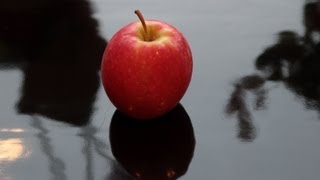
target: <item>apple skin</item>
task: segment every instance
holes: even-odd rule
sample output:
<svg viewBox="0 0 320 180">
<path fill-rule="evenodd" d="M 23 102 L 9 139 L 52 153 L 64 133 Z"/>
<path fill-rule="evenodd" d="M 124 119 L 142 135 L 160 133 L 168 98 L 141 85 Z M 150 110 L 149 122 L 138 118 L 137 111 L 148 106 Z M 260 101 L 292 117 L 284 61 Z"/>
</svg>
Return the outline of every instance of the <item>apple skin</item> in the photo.
<svg viewBox="0 0 320 180">
<path fill-rule="evenodd" d="M 187 41 L 180 31 L 168 24 L 154 19 L 145 21 L 147 27 L 150 40 L 145 40 L 145 32 L 141 22 L 134 22 L 127 25 L 120 29 L 110 40 L 105 50 L 101 66 L 101 76 L 103 85 L 107 95 L 115 107 L 120 111 L 133 118 L 143 120 L 156 118 L 165 114 L 171 110 L 177 105 L 184 95 L 190 83 L 192 75 L 193 64 L 191 51 Z"/>
</svg>

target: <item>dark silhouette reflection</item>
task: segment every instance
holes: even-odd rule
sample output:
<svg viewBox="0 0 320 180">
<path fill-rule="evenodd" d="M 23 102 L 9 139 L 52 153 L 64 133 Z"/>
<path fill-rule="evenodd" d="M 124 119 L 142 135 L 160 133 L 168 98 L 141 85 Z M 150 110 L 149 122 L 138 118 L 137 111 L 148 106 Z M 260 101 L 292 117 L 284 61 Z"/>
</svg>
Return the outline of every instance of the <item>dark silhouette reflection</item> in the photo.
<svg viewBox="0 0 320 180">
<path fill-rule="evenodd" d="M 56 121 L 60 121 L 77 126 L 82 126 L 88 124 L 93 110 L 93 104 L 95 100 L 96 93 L 99 87 L 99 71 L 102 55 L 107 42 L 98 33 L 98 23 L 92 16 L 92 12 L 90 4 L 87 0 L 32 0 L 28 1 L 14 0 L 0 0 L 0 69 L 7 70 L 13 68 L 18 68 L 22 70 L 23 74 L 23 78 L 21 90 L 21 96 L 16 105 L 17 111 L 22 114 L 28 114 L 31 118 L 31 126 L 39 131 L 35 138 L 39 139 L 41 151 L 47 157 L 49 169 L 51 174 L 51 179 L 67 179 L 65 167 L 65 162 L 55 154 L 55 150 L 49 132 L 40 116 L 44 116 Z M 83 127 L 81 136 L 85 141 L 84 153 L 86 162 L 86 174 L 88 179 L 93 178 L 92 149 L 94 147 L 97 153 L 104 158 L 108 158 L 105 152 L 107 145 L 94 136 L 96 131 L 94 127 L 88 125 Z M 86 134 L 86 132 L 91 133 L 91 135 Z"/>
<path fill-rule="evenodd" d="M 238 136 L 241 140 L 246 141 L 252 141 L 256 137 L 256 133 L 255 128 L 252 122 L 252 115 L 250 111 L 246 101 L 246 97 L 249 92 L 253 94 L 255 98 L 254 107 L 255 110 L 260 110 L 265 108 L 265 103 L 267 91 L 264 86 L 265 79 L 256 74 L 252 75 L 246 76 L 238 80 L 235 84 L 235 88 L 231 95 L 226 108 L 226 114 L 231 115 L 236 114 L 238 121 Z"/>
<path fill-rule="evenodd" d="M 178 106 L 166 115 L 160 118 L 146 122 L 137 121 L 128 117 L 117 110 L 113 116 L 110 127 L 110 140 L 112 152 L 117 161 L 136 179 L 175 179 L 185 174 L 192 159 L 195 146 L 195 139 L 193 129 L 190 118 L 180 103 Z"/>
<path fill-rule="evenodd" d="M 304 16 L 305 34 L 301 36 L 295 32 L 291 31 L 283 31 L 278 34 L 278 38 L 276 43 L 268 48 L 256 58 L 255 65 L 260 75 L 255 74 L 246 76 L 242 78 L 235 83 L 235 88 L 230 98 L 226 107 L 226 114 L 233 114 L 238 113 L 239 129 L 239 137 L 243 140 L 247 140 L 252 141 L 254 138 L 254 126 L 252 122 L 252 115 L 246 103 L 246 94 L 249 92 L 254 92 L 255 96 L 254 109 L 264 109 L 268 90 L 266 90 L 265 85 L 266 81 L 281 82 L 289 89 L 296 94 L 301 97 L 307 109 L 318 110 L 320 115 L 320 29 L 320 1 L 315 1 L 304 4 Z"/>
<path fill-rule="evenodd" d="M 307 51 L 307 47 L 305 45 L 303 41 L 299 36 L 299 35 L 294 32 L 290 31 L 284 31 L 279 33 L 278 42 L 274 45 L 266 49 L 257 59 L 255 64 L 257 69 L 263 71 L 266 75 L 269 80 L 280 80 L 284 78 L 284 74 L 283 69 L 286 65 L 288 70 L 291 72 L 294 68 L 294 64 L 302 59 Z"/>
<path fill-rule="evenodd" d="M 43 123 L 38 117 L 34 116 L 31 120 L 31 126 L 39 130 L 38 134 L 36 136 L 39 140 L 41 149 L 48 159 L 49 163 L 49 170 L 51 173 L 51 179 L 67 180 L 67 177 L 65 173 L 65 164 L 61 158 L 60 158 L 55 155 L 53 145 L 49 136 L 48 135 L 49 131 L 43 126 Z"/>
<path fill-rule="evenodd" d="M 92 105 L 95 99 L 95 95 L 99 86 L 99 78 L 98 73 L 103 52 L 106 45 L 106 41 L 98 35 L 97 22 L 92 16 L 92 12 L 89 2 L 85 0 L 35 0 L 27 1 L 5 0 L 0 2 L 0 49 L 0 64 L 6 67 L 17 67 L 21 68 L 24 74 L 23 84 L 21 90 L 21 97 L 17 105 L 18 112 L 24 114 L 39 114 L 58 121 L 62 121 L 77 126 L 84 125 L 88 122 L 92 112 Z"/>
<path fill-rule="evenodd" d="M 312 0 L 314 1 L 309 0 L 310 2 L 305 4 L 304 9 L 304 16 L 303 21 L 304 19 L 305 33 L 305 40 L 309 42 L 312 42 L 312 35 L 314 32 L 318 32 L 319 34 L 320 28 L 320 1 L 318 0 Z"/>
</svg>

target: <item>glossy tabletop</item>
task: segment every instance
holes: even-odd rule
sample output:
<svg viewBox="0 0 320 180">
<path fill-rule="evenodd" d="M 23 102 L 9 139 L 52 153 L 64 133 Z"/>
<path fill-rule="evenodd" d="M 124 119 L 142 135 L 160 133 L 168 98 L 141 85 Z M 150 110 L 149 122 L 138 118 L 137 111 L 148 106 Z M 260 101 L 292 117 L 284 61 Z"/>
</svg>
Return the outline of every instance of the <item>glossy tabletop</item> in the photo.
<svg viewBox="0 0 320 180">
<path fill-rule="evenodd" d="M 141 179 L 154 180 L 171 179 L 194 180 L 318 180 L 320 176 L 320 120 L 320 1 L 314 0 L 228 0 L 171 1 L 129 0 L 1 0 L 0 5 L 0 180 L 119 180 Z M 106 95 L 100 80 L 100 65 L 103 52 L 113 34 L 123 26 L 138 19 L 133 12 L 139 8 L 147 19 L 162 20 L 178 28 L 184 35 L 190 44 L 193 56 L 193 74 L 189 88 L 178 106 L 161 118 L 145 122 L 136 121 L 117 111 Z"/>
</svg>

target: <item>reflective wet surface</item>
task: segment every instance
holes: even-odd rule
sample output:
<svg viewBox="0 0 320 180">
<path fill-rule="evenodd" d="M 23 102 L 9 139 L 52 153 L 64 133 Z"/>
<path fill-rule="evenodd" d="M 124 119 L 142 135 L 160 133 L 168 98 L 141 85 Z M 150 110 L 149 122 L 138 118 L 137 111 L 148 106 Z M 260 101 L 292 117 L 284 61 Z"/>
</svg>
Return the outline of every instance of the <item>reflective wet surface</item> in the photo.
<svg viewBox="0 0 320 180">
<path fill-rule="evenodd" d="M 137 179 L 170 179 L 271 180 L 302 180 L 317 180 L 320 176 L 320 142 L 320 46 L 320 2 L 316 0 L 255 1 L 251 0 L 210 1 L 206 0 L 194 1 L 136 1 L 122 0 L 113 1 L 91 0 L 33 0 L 29 1 L 5 0 L 0 3 L 0 180 L 48 179 L 98 179 L 108 180 Z M 148 122 L 136 122 L 115 109 L 107 97 L 100 82 L 100 69 L 101 57 L 108 40 L 119 29 L 130 22 L 138 20 L 133 11 L 138 8 L 143 12 L 146 19 L 162 20 L 177 27 L 189 41 L 193 53 L 194 69 L 192 80 L 188 90 L 178 106 L 164 117 Z"/>
</svg>

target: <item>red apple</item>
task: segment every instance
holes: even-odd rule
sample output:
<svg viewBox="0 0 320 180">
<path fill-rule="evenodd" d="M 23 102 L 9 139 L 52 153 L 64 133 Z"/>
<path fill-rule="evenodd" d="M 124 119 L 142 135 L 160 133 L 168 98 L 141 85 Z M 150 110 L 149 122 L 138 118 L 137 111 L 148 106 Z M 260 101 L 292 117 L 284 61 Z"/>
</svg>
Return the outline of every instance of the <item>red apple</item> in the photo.
<svg viewBox="0 0 320 180">
<path fill-rule="evenodd" d="M 191 50 L 184 36 L 174 27 L 164 22 L 153 20 L 144 20 L 139 10 L 135 11 L 141 21 L 131 23 L 123 27 L 112 37 L 107 46 L 104 53 L 101 68 L 102 82 L 107 95 L 115 107 L 120 111 L 136 119 L 152 119 L 164 115 L 175 107 L 183 97 L 189 85 L 191 79 L 193 66 Z"/>
</svg>

